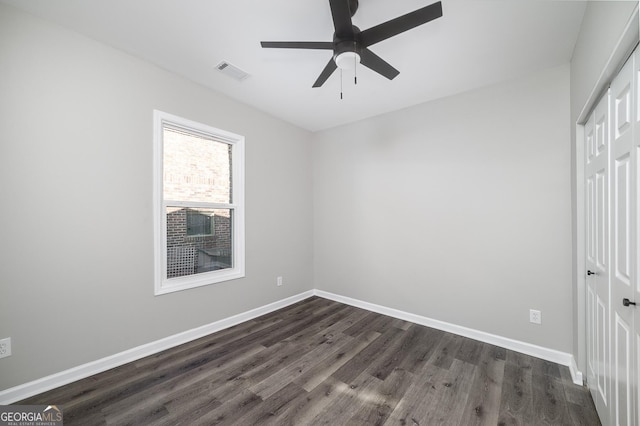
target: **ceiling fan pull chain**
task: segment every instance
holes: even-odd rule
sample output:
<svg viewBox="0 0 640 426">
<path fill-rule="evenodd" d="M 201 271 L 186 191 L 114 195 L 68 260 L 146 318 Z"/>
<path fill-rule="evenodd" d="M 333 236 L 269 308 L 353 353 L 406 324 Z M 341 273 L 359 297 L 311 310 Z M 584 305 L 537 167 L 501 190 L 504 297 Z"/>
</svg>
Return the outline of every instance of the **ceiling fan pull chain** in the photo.
<svg viewBox="0 0 640 426">
<path fill-rule="evenodd" d="M 357 53 L 354 56 L 354 85 L 357 85 L 357 74 L 358 58 Z M 355 40 L 354 42 L 354 52 L 358 52 L 357 51 L 357 46 Z"/>
<path fill-rule="evenodd" d="M 343 72 L 341 68 L 340 70 L 340 98 L 342 101 L 343 97 Z"/>
</svg>

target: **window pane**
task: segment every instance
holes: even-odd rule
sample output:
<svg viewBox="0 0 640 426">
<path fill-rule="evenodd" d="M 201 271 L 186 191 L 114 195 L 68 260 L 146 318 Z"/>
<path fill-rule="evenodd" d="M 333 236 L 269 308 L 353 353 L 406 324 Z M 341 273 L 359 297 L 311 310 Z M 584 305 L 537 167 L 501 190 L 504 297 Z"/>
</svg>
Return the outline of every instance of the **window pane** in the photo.
<svg viewBox="0 0 640 426">
<path fill-rule="evenodd" d="M 166 208 L 167 222 L 167 278 L 171 278 L 190 275 L 233 267 L 232 254 L 232 209 L 216 209 L 173 207 Z M 189 230 L 190 217 L 196 218 L 191 225 L 193 232 L 203 232 L 191 234 Z M 209 229 L 210 233 L 204 233 Z"/>
<path fill-rule="evenodd" d="M 163 190 L 165 199 L 172 200 L 218 203 L 232 203 L 231 190 L 232 186 L 231 173 L 231 145 L 204 137 L 197 134 L 188 134 L 172 128 L 163 127 Z"/>
<path fill-rule="evenodd" d="M 203 235 L 213 235 L 215 228 L 214 222 L 215 218 L 215 214 L 210 214 L 202 209 L 187 209 L 186 214 L 186 233 L 188 236 Z"/>
</svg>

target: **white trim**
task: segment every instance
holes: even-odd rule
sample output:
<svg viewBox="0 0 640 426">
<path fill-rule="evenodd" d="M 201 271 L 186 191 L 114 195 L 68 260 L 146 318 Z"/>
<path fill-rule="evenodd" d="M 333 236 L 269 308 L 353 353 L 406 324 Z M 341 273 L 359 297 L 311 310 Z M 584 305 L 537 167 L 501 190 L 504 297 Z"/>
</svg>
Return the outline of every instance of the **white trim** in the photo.
<svg viewBox="0 0 640 426">
<path fill-rule="evenodd" d="M 571 354 L 496 335 L 489 333 L 402 311 L 363 301 L 319 290 L 314 290 L 314 295 L 342 303 L 403 320 L 437 329 L 501 347 L 569 367 L 573 382 L 578 385 L 583 386 L 582 373 L 577 368 L 575 360 Z"/>
<path fill-rule="evenodd" d="M 216 283 L 245 277 L 244 185 L 245 137 L 161 111 L 153 110 L 153 196 L 154 262 L 154 295 L 160 295 Z M 163 131 L 164 127 L 178 128 L 193 134 L 197 134 L 212 140 L 221 141 L 230 145 L 232 150 L 232 160 L 231 173 L 233 181 L 232 190 L 232 203 L 216 203 L 188 202 L 164 199 L 163 190 Z M 199 207 L 229 209 L 233 216 L 232 235 L 233 267 L 168 279 L 166 260 L 167 246 L 166 237 L 167 233 L 166 206 Z"/>
<path fill-rule="evenodd" d="M 586 225 L 585 221 L 586 213 L 586 202 L 584 190 L 585 168 L 584 139 L 584 125 L 576 125 L 576 141 L 582 141 L 575 144 L 575 179 L 576 190 L 575 199 L 575 221 L 574 225 L 575 239 L 575 266 L 576 304 L 576 318 L 575 318 L 577 329 L 577 361 L 582 369 L 587 372 L 587 344 L 586 289 L 586 278 L 585 274 L 586 268 Z"/>
<path fill-rule="evenodd" d="M 314 291 L 309 291 L 214 322 L 206 325 L 189 330 L 94 361 L 5 390 L 0 391 L 0 405 L 7 405 L 75 381 L 83 379 L 108 370 L 140 359 L 211 334 L 250 320 L 293 304 L 312 296 Z"/>
<path fill-rule="evenodd" d="M 558 351 L 437 320 L 370 303 L 320 290 L 314 289 L 282 300 L 199 327 L 152 342 L 30 382 L 6 390 L 0 391 L 0 405 L 7 405 L 32 396 L 140 359 L 225 329 L 260 316 L 283 308 L 315 295 L 327 299 L 441 330 L 505 348 L 569 367 L 573 382 L 578 385 L 583 385 L 583 377 L 571 354 Z"/>
</svg>

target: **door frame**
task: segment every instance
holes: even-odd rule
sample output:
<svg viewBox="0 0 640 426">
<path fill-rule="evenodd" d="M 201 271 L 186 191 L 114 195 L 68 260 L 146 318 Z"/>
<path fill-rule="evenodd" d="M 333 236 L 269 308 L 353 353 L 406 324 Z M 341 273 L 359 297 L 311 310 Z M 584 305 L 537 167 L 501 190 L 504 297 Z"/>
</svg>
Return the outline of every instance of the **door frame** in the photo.
<svg viewBox="0 0 640 426">
<path fill-rule="evenodd" d="M 639 7 L 637 4 L 634 10 L 597 80 L 575 123 L 574 158 L 575 212 L 573 228 L 575 237 L 573 242 L 575 251 L 574 264 L 574 285 L 576 297 L 576 304 L 575 323 L 577 327 L 577 352 L 576 356 L 577 368 L 576 376 L 584 381 L 586 377 L 586 361 L 587 357 L 586 350 L 587 341 L 586 330 L 586 258 L 585 243 L 586 227 L 585 216 L 586 212 L 585 181 L 585 163 L 584 140 L 585 124 L 600 98 L 604 95 L 611 82 L 621 69 L 630 55 L 636 47 L 640 38 L 640 28 Z"/>
</svg>

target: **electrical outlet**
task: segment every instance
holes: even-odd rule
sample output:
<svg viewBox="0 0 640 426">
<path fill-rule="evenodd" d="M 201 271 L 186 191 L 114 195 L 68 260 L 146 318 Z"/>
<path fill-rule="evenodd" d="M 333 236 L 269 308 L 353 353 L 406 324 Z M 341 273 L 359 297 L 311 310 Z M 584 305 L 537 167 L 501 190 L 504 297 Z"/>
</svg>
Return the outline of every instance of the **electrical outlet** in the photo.
<svg viewBox="0 0 640 426">
<path fill-rule="evenodd" d="M 282 286 L 283 284 L 283 278 L 282 276 L 278 276 L 276 280 L 277 286 Z"/>
<path fill-rule="evenodd" d="M 5 338 L 0 340 L 0 358 L 11 356 L 11 338 Z"/>
<path fill-rule="evenodd" d="M 530 322 L 533 323 L 537 324 L 541 324 L 541 311 L 532 309 L 530 309 Z"/>
</svg>

